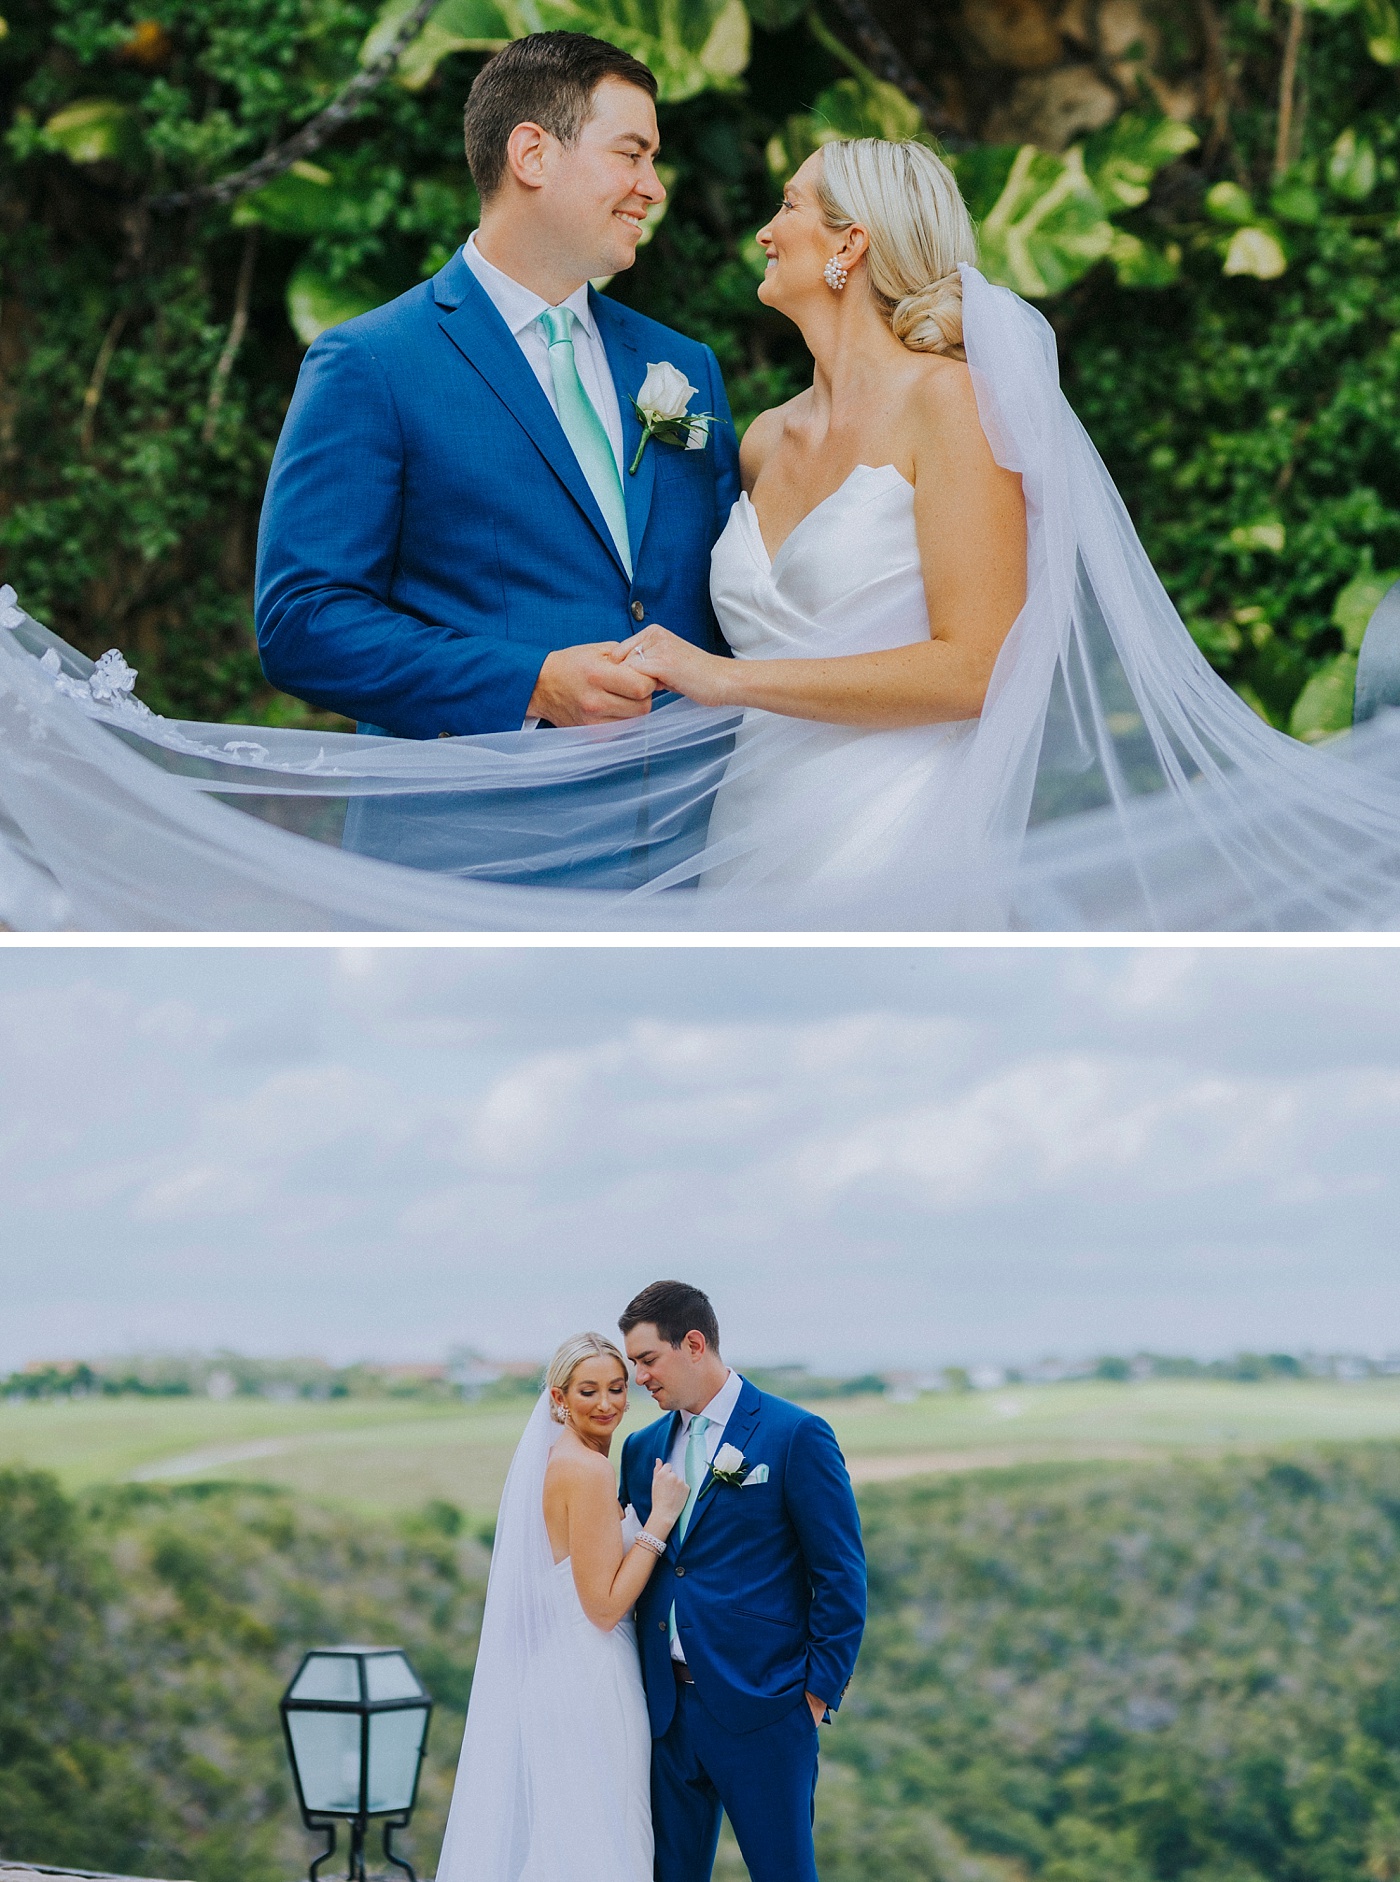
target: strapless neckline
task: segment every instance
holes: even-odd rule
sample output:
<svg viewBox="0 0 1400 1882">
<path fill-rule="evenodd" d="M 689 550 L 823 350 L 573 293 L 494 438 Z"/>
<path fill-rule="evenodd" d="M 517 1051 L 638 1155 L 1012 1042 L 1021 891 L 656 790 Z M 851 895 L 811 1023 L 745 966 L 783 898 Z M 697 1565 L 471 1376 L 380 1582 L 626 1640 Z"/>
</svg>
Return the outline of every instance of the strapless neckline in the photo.
<svg viewBox="0 0 1400 1882">
<path fill-rule="evenodd" d="M 773 576 L 786 558 L 790 546 L 811 521 L 846 492 L 854 480 L 861 477 L 880 477 L 886 474 L 912 499 L 914 488 L 892 463 L 876 467 L 858 463 L 837 488 L 802 516 L 771 556 L 767 548 L 754 504 L 746 491 L 740 493 L 739 505 L 749 524 L 752 536 L 768 573 Z"/>
</svg>

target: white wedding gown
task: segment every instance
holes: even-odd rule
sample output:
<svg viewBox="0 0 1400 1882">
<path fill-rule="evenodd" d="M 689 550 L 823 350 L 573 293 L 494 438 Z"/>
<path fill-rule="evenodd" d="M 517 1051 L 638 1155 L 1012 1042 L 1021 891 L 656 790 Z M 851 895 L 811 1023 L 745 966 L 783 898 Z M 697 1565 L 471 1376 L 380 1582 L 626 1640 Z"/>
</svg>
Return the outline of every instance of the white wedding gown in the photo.
<svg viewBox="0 0 1400 1882">
<path fill-rule="evenodd" d="M 1028 509 L 1028 591 L 976 721 L 875 733 L 677 702 L 617 727 L 416 741 L 164 721 L 135 703 L 130 671 L 114 653 L 94 667 L 0 594 L 0 921 L 27 928 L 317 930 L 1374 930 L 1400 927 L 1400 713 L 1389 713 L 1325 750 L 1302 746 L 1264 724 L 1204 662 L 1144 552 L 1104 465 L 1060 392 L 1053 332 L 1033 308 L 964 267 L 964 337 L 982 424 L 997 461 L 1020 475 Z M 748 499 L 739 502 L 714 550 L 713 597 L 720 624 L 739 658 L 834 656 L 914 643 L 929 633 L 909 488 L 889 465 L 859 468 L 796 528 L 770 563 Z"/>
<path fill-rule="evenodd" d="M 605 1877 L 611 1882 L 653 1882 L 653 1850 L 650 1797 L 651 1735 L 632 1618 L 605 1632 L 589 1621 L 579 1600 L 569 1559 L 553 1563 L 542 1513 L 543 1472 L 561 1428 L 552 1422 L 547 1393 L 538 1402 L 512 1464 L 499 1514 L 486 1604 L 459 1769 L 436 1882 L 570 1882 L 578 1875 Z M 640 1527 L 630 1509 L 622 1527 L 625 1547 Z"/>
<path fill-rule="evenodd" d="M 878 734 L 841 726 L 804 727 L 796 736 L 773 740 L 770 714 L 750 714 L 737 735 L 735 758 L 717 792 L 707 844 L 715 860 L 701 884 L 707 892 L 724 887 L 731 895 L 749 880 L 765 894 L 781 888 L 804 895 L 839 886 L 848 893 L 898 862 L 910 823 L 955 773 L 954 756 L 976 732 L 973 720 Z M 711 598 L 726 641 L 739 659 L 772 659 L 883 651 L 929 638 L 929 623 L 914 516 L 914 490 L 893 466 L 861 466 L 797 524 L 771 561 L 750 498 L 742 494 L 712 554 Z"/>
</svg>

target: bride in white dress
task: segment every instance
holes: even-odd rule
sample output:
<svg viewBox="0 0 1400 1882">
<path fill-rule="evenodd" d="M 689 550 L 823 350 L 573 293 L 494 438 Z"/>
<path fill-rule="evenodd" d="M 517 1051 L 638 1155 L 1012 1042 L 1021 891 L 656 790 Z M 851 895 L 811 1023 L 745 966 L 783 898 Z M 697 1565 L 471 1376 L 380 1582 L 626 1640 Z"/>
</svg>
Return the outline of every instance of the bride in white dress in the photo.
<svg viewBox="0 0 1400 1882">
<path fill-rule="evenodd" d="M 1386 715 L 1328 750 L 1302 746 L 1263 723 L 1204 662 L 1145 554 L 1104 466 L 1060 391 L 1054 336 L 1041 314 L 976 271 L 974 234 L 949 172 L 923 145 L 856 140 L 828 144 L 800 169 L 763 238 L 771 264 L 760 295 L 799 324 L 816 360 L 812 389 L 753 423 L 742 445 L 745 490 L 714 549 L 711 597 L 735 660 L 691 649 L 654 623 L 614 652 L 678 698 L 620 726 L 417 741 L 168 722 L 143 711 L 119 654 L 88 662 L 0 595 L 0 916 L 30 927 L 290 929 L 1376 929 L 1400 926 L 1400 713 Z M 412 833 L 413 868 L 341 848 L 348 810 L 362 799 Z"/>
<path fill-rule="evenodd" d="M 460 1764 L 437 1874 L 438 1882 L 560 1882 L 582 1869 L 615 1882 L 652 1882 L 653 1854 L 650 1796 L 651 1735 L 631 1611 L 690 1493 L 685 1479 L 658 1462 L 648 1525 L 619 1510 L 609 1448 L 627 1408 L 628 1375 L 624 1358 L 611 1340 L 584 1333 L 562 1344 L 549 1364 L 546 1386 L 517 1449 L 502 1498 Z"/>
</svg>

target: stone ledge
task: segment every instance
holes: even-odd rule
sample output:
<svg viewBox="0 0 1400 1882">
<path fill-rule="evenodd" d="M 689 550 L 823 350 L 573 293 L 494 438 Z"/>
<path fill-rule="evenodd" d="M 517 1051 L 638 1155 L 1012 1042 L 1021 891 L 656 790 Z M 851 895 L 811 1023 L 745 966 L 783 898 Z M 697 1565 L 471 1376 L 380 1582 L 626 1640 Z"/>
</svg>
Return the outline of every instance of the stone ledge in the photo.
<svg viewBox="0 0 1400 1882">
<path fill-rule="evenodd" d="M 0 1882 L 42 1882 L 42 1878 L 82 1878 L 84 1882 L 152 1882 L 149 1878 L 114 1877 L 103 1872 L 94 1872 L 36 1864 L 11 1863 L 0 1859 Z"/>
</svg>

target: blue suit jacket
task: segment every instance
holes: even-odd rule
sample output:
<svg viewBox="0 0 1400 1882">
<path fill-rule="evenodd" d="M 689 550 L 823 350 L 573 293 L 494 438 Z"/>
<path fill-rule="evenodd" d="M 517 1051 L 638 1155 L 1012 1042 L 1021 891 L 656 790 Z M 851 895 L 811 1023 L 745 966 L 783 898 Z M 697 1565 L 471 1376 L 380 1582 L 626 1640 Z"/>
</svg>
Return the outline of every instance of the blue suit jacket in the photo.
<svg viewBox="0 0 1400 1882">
<path fill-rule="evenodd" d="M 824 1419 L 745 1383 L 721 1441 L 743 1451 L 746 1470 L 767 1464 L 767 1482 L 736 1489 L 710 1478 L 696 1503 L 683 1541 L 673 1534 L 637 1605 L 636 1622 L 653 1735 L 660 1738 L 671 1722 L 676 1702 L 667 1619 L 674 1601 L 678 1632 L 700 1700 L 721 1725 L 737 1734 L 759 1729 L 787 1713 L 810 1691 L 836 1708 L 853 1673 L 865 1621 L 865 1561 L 854 1494 L 834 1434 Z M 679 1420 L 674 1412 L 626 1440 L 622 1463 L 622 1499 L 648 1520 L 654 1462 L 669 1455 Z"/>
<path fill-rule="evenodd" d="M 515 340 L 458 251 L 432 281 L 319 337 L 305 358 L 274 460 L 260 524 L 255 620 L 264 670 L 271 682 L 298 697 L 408 738 L 520 728 L 546 654 L 582 642 L 623 639 L 639 628 L 631 606 L 691 641 L 722 652 L 708 596 L 709 552 L 738 494 L 737 444 L 731 424 L 716 424 L 703 451 L 650 443 L 637 474 L 622 476 L 635 575 L 631 582 L 559 421 Z M 694 409 L 730 416 L 713 351 L 601 295 L 590 295 L 619 396 L 628 464 L 642 435 L 631 403 L 652 361 L 670 360 L 699 390 Z"/>
</svg>

